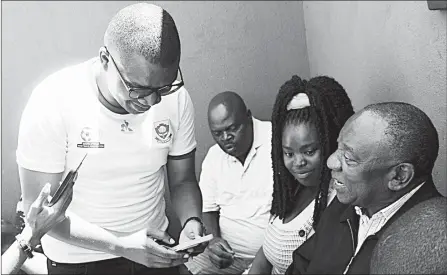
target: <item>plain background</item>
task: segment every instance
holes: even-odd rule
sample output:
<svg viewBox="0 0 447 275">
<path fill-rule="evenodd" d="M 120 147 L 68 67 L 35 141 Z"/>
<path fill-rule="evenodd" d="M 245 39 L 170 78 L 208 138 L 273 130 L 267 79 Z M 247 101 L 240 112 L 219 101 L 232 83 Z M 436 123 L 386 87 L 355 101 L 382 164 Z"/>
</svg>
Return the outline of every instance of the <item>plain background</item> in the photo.
<svg viewBox="0 0 447 275">
<path fill-rule="evenodd" d="M 401 101 L 415 105 L 424 111 L 430 117 L 438 131 L 440 146 L 439 153 L 434 172 L 434 180 L 440 192 L 445 196 L 447 192 L 446 161 L 446 123 L 447 77 L 446 73 L 447 59 L 446 31 L 447 10 L 429 10 L 427 1 L 335 1 L 321 2 L 307 1 L 303 3 L 310 72 L 311 76 L 326 74 L 334 77 L 343 85 L 351 99 L 356 111 L 368 104 L 384 101 Z"/>
<path fill-rule="evenodd" d="M 299 2 L 295 1 L 285 2 L 177 2 L 155 2 L 172 14 L 178 27 L 182 44 L 182 72 L 196 109 L 196 134 L 198 142 L 196 168 L 198 177 L 201 163 L 207 150 L 213 143 L 206 120 L 206 105 L 214 95 L 225 90 L 232 90 L 241 94 L 254 115 L 261 119 L 269 119 L 275 96 L 280 86 L 294 74 L 305 78 L 322 74 L 334 77 L 346 88 L 356 110 L 374 102 L 394 100 L 411 103 L 419 107 L 429 115 L 438 129 L 441 146 L 434 177 L 441 192 L 446 193 L 446 11 L 429 11 L 426 1 L 396 2 Z M 2 2 L 2 217 L 11 221 L 20 192 L 15 156 L 20 116 L 33 88 L 49 74 L 65 66 L 78 63 L 97 55 L 107 23 L 117 11 L 133 2 Z"/>
</svg>

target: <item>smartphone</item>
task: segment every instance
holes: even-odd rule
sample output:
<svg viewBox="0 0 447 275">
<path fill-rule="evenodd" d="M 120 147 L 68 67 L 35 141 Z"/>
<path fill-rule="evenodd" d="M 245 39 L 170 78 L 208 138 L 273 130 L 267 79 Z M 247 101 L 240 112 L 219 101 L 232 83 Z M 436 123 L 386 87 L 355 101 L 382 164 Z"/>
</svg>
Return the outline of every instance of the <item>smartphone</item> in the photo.
<svg viewBox="0 0 447 275">
<path fill-rule="evenodd" d="M 76 170 L 72 170 L 67 174 L 62 183 L 58 188 L 55 193 L 48 205 L 50 207 L 57 203 L 61 197 L 68 188 L 69 186 L 73 186 L 77 178 L 78 172 L 78 171 L 87 155 L 88 154 L 86 154 L 79 165 Z"/>
<path fill-rule="evenodd" d="M 202 237 L 197 237 L 196 239 L 192 240 L 186 242 L 173 247 L 171 249 L 177 252 L 184 252 L 188 249 L 193 248 L 200 245 L 200 244 L 208 242 L 213 239 L 213 236 L 214 235 L 210 234 Z"/>
<path fill-rule="evenodd" d="M 155 239 L 154 241 L 159 245 L 160 245 L 168 249 L 170 249 L 176 245 L 175 243 L 173 244 L 165 243 L 164 241 Z"/>
</svg>

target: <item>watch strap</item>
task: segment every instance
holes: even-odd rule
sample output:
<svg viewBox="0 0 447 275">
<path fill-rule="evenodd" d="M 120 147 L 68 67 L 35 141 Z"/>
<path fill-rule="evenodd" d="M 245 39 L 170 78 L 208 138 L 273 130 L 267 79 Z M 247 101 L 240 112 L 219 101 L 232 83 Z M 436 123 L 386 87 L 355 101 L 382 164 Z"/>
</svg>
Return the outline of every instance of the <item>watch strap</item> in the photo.
<svg viewBox="0 0 447 275">
<path fill-rule="evenodd" d="M 28 258 L 33 258 L 33 254 L 32 252 L 33 250 L 28 242 L 24 240 L 22 236 L 20 234 L 15 237 L 20 247 L 25 254 Z"/>
</svg>

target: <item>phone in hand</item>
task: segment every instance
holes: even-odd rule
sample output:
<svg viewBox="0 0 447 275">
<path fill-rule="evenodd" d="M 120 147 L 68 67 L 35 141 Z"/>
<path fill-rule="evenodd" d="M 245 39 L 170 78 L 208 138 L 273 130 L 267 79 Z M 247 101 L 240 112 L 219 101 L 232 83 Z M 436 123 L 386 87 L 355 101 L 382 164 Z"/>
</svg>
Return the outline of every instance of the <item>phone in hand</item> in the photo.
<svg viewBox="0 0 447 275">
<path fill-rule="evenodd" d="M 173 250 L 177 252 L 187 252 L 188 249 L 197 247 L 198 246 L 204 243 L 206 243 L 213 239 L 213 236 L 214 235 L 210 234 L 209 235 L 198 237 L 193 240 L 188 241 L 181 244 L 179 244 L 171 248 Z"/>
<path fill-rule="evenodd" d="M 68 187 L 72 187 L 74 184 L 76 180 L 78 175 L 78 171 L 87 155 L 88 154 L 86 154 L 79 165 L 76 170 L 72 170 L 67 174 L 62 183 L 58 188 L 55 193 L 48 205 L 50 207 L 57 203 L 61 197 L 68 189 Z"/>
</svg>

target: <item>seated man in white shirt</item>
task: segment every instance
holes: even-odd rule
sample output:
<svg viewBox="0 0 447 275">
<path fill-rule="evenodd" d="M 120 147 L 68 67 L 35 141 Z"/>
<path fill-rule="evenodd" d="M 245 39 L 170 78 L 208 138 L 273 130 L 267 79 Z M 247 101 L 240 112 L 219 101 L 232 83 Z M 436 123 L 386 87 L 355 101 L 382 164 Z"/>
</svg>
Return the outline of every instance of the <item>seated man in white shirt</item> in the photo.
<svg viewBox="0 0 447 275">
<path fill-rule="evenodd" d="M 240 96 L 233 92 L 224 92 L 217 95 L 211 100 L 208 110 L 209 127 L 213 137 L 217 144 L 210 148 L 203 162 L 199 185 L 201 189 L 203 198 L 203 217 L 207 232 L 212 234 L 216 237 L 210 242 L 205 252 L 194 258 L 185 264 L 192 274 L 240 274 L 248 267 L 263 242 L 264 230 L 268 223 L 270 212 L 273 188 L 271 155 L 271 122 L 261 121 L 253 117 Z"/>
</svg>

